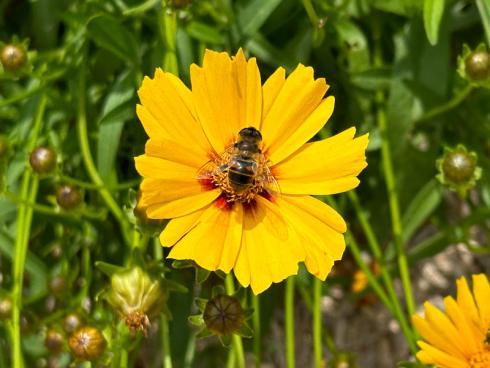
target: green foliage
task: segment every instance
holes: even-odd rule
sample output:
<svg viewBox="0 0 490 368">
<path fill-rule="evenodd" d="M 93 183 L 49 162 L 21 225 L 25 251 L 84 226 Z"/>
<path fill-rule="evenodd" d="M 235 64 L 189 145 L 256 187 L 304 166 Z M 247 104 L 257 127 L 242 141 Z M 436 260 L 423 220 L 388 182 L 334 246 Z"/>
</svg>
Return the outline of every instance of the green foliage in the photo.
<svg viewBox="0 0 490 368">
<path fill-rule="evenodd" d="M 258 59 L 263 81 L 280 65 L 290 72 L 300 63 L 314 67 L 316 77 L 325 77 L 336 100 L 335 113 L 316 138 L 325 138 L 355 124 L 359 134 L 369 132 L 368 168 L 361 174 L 358 205 L 341 194 L 335 203 L 349 224 L 349 251 L 360 264 L 326 281 L 339 285 L 352 300 L 349 286 L 357 267 L 367 266 L 354 248 L 370 254 L 382 267 L 382 276 L 370 275 L 369 285 L 398 321 L 412 350 L 415 341 L 403 300 L 412 292 L 404 285 L 406 294 L 393 301 L 388 280 L 405 276 L 399 268 L 404 256 L 414 275 L 418 263 L 439 254 L 454 243 L 464 243 L 472 253 L 488 256 L 490 192 L 490 85 L 488 81 L 470 81 L 463 62 L 472 50 L 488 50 L 490 39 L 490 2 L 483 0 L 337 0 L 195 0 L 184 6 L 176 6 L 177 1 L 96 0 L 82 1 L 54 0 L 22 1 L 8 0 L 0 2 L 0 47 L 15 41 L 27 50 L 27 64 L 16 74 L 0 68 L 0 137 L 6 137 L 9 148 L 0 155 L 0 295 L 7 294 L 23 299 L 17 310 L 32 326 L 22 332 L 22 347 L 11 343 L 15 323 L 20 321 L 20 314 L 0 329 L 0 368 L 14 366 L 12 358 L 22 355 L 26 366 L 42 366 L 50 356 L 43 346 L 43 331 L 49 327 L 60 327 L 65 314 L 79 312 L 85 323 L 99 327 L 108 339 L 107 353 L 101 358 L 101 364 L 136 366 L 143 360 L 147 367 L 155 367 L 171 353 L 175 366 L 223 367 L 238 348 L 234 340 L 232 351 L 209 339 L 195 350 L 196 333 L 186 322 L 197 310 L 192 301 L 197 297 L 209 299 L 214 285 L 223 283 L 222 275 L 203 270 L 190 263 L 163 261 L 169 249 L 162 249 L 152 231 L 144 231 L 133 217 L 134 195 L 140 181 L 132 159 L 143 152 L 147 137 L 136 115 L 137 91 L 145 75 L 152 77 L 157 66 L 176 74 L 190 87 L 189 65 L 201 62 L 205 48 L 235 52 L 240 48 Z M 145 338 L 141 333 L 131 337 L 118 317 L 98 296 L 109 285 L 107 276 L 134 262 L 134 247 L 139 249 L 138 265 L 158 274 L 165 288 L 189 293 L 172 293 L 161 317 L 150 322 L 161 329 L 149 334 L 148 352 L 140 350 Z M 244 349 L 255 354 L 256 358 L 274 365 L 281 350 L 272 351 L 269 340 L 282 324 L 284 285 L 275 285 L 257 299 L 247 290 L 241 298 L 245 309 L 257 302 L 253 329 L 255 338 L 245 342 Z M 460 144 L 477 153 L 482 175 L 465 199 L 459 199 L 436 181 L 436 162 L 446 147 Z M 57 171 L 41 177 L 30 171 L 28 157 L 34 146 L 54 147 L 59 158 Z M 67 183 L 83 190 L 85 203 L 74 212 L 62 212 L 56 205 L 56 188 Z M 295 285 L 307 310 L 314 312 L 311 277 L 301 272 Z M 66 279 L 68 291 L 62 297 L 51 295 L 48 281 L 59 274 Z M 466 209 L 465 216 L 454 216 L 446 209 L 453 202 Z M 337 354 L 331 336 L 324 332 L 319 342 L 327 341 L 330 356 Z M 72 358 L 66 353 L 58 358 L 65 365 Z M 403 362 L 400 367 L 422 367 L 416 363 Z M 475 228 L 484 236 L 473 240 Z M 386 151 L 393 169 L 386 168 Z M 202 322 L 202 317 L 193 317 L 190 322 Z M 330 296 L 331 291 L 322 289 L 322 296 Z M 386 190 L 393 176 L 393 190 Z M 54 299 L 54 308 L 45 307 Z M 383 116 L 387 126 L 379 126 Z"/>
</svg>

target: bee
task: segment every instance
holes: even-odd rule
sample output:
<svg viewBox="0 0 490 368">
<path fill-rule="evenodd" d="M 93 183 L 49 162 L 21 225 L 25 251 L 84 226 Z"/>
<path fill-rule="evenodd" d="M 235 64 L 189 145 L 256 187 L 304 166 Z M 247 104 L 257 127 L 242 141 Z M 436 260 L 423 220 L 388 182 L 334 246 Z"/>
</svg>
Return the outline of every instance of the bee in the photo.
<svg viewBox="0 0 490 368">
<path fill-rule="evenodd" d="M 249 189 L 256 188 L 260 190 L 266 190 L 271 194 L 279 194 L 279 187 L 267 164 L 267 160 L 260 147 L 262 136 L 259 130 L 253 127 L 248 127 L 240 130 L 238 141 L 233 144 L 222 153 L 217 160 L 212 160 L 199 171 L 199 177 L 203 178 L 211 176 L 215 177 L 226 173 L 229 186 L 237 196 L 245 192 Z"/>
</svg>

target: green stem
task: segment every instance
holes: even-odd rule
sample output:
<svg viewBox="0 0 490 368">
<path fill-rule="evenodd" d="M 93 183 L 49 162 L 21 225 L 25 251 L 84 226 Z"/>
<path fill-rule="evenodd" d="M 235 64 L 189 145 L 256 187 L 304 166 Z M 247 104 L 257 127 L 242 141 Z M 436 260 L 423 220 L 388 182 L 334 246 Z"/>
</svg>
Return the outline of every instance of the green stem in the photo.
<svg viewBox="0 0 490 368">
<path fill-rule="evenodd" d="M 98 190 L 103 187 L 112 190 L 125 190 L 136 186 L 140 184 L 141 180 L 139 178 L 137 179 L 122 183 L 112 186 L 107 186 L 105 185 L 101 186 L 91 183 L 89 183 L 73 178 L 61 174 L 57 176 L 57 180 L 64 182 L 76 185 L 82 188 L 90 190 Z"/>
<path fill-rule="evenodd" d="M 241 335 L 240 336 L 236 334 L 232 334 L 233 347 L 233 351 L 237 361 L 239 368 L 245 368 L 245 361 Z M 235 292 L 233 277 L 231 273 L 228 273 L 225 279 L 225 288 L 228 295 L 233 295 Z"/>
<path fill-rule="evenodd" d="M 355 191 L 350 191 L 348 195 L 356 213 L 356 215 L 366 237 L 368 245 L 370 248 L 380 269 L 381 276 L 390 299 L 392 303 L 393 312 L 400 324 L 401 329 L 410 348 L 414 354 L 417 350 L 412 331 L 402 310 L 402 307 L 395 291 L 393 282 L 389 271 L 385 263 L 381 248 L 373 229 L 362 208 L 358 197 Z"/>
<path fill-rule="evenodd" d="M 174 11 L 167 11 L 166 7 L 162 5 L 159 17 L 159 22 L 160 34 L 163 44 L 164 55 L 163 62 L 163 70 L 178 76 L 178 66 L 176 50 L 176 43 L 177 21 L 177 13 Z"/>
<path fill-rule="evenodd" d="M 474 85 L 469 84 L 448 102 L 434 108 L 430 110 L 415 121 L 414 124 L 416 125 L 427 122 L 432 120 L 439 115 L 446 113 L 455 108 L 465 100 L 474 89 Z"/>
<path fill-rule="evenodd" d="M 255 362 L 256 368 L 259 368 L 261 365 L 261 335 L 260 312 L 260 300 L 258 295 L 251 293 L 252 307 L 254 310 L 252 317 L 253 328 L 254 334 L 253 341 L 253 345 L 255 358 Z"/>
<path fill-rule="evenodd" d="M 162 314 L 161 319 L 161 327 L 162 331 L 161 333 L 163 352 L 163 367 L 166 368 L 172 368 L 172 362 L 171 353 L 170 340 L 169 325 L 167 316 L 164 314 Z"/>
<path fill-rule="evenodd" d="M 375 98 L 376 104 L 376 118 L 379 131 L 381 138 L 381 149 L 382 163 L 386 184 L 391 218 L 391 222 L 397 254 L 397 260 L 405 298 L 408 314 L 412 316 L 415 312 L 415 304 L 413 298 L 412 290 L 407 259 L 402 233 L 402 227 L 398 196 L 396 186 L 389 139 L 387 133 L 387 122 L 384 103 L 384 94 L 381 90 L 376 92 Z M 383 63 L 381 50 L 380 31 L 380 25 L 376 23 L 375 29 L 374 67 L 382 67 Z"/>
<path fill-rule="evenodd" d="M 18 207 L 16 227 L 15 252 L 13 270 L 13 277 L 12 300 L 13 304 L 12 311 L 12 324 L 11 329 L 12 347 L 11 351 L 13 368 L 24 368 L 21 342 L 20 323 L 20 316 L 22 308 L 22 294 L 24 271 L 27 250 L 33 213 L 33 208 L 21 203 Z M 32 177 L 32 172 L 28 167 L 23 175 L 20 192 L 20 197 L 23 201 L 30 202 L 35 202 L 39 183 L 38 177 Z M 41 127 L 43 117 L 47 101 L 46 95 L 42 95 L 39 100 L 38 106 L 34 120 L 33 127 L 27 147 L 28 153 L 34 149 Z"/>
<path fill-rule="evenodd" d="M 195 354 L 195 344 L 197 332 L 191 332 L 189 339 L 187 343 L 187 346 L 184 358 L 184 368 L 189 368 L 193 367 L 194 358 Z"/>
<path fill-rule="evenodd" d="M 313 311 L 313 342 L 315 362 L 315 367 L 319 368 L 323 367 L 322 340 L 322 330 L 321 309 L 322 281 L 315 277 L 313 280 L 313 301 L 312 305 Z"/>
<path fill-rule="evenodd" d="M 317 29 L 319 25 L 319 17 L 318 17 L 311 1 L 312 0 L 302 0 L 303 6 L 315 30 L 316 29 Z"/>
<path fill-rule="evenodd" d="M 94 163 L 90 148 L 87 131 L 86 106 L 86 99 L 85 95 L 86 91 L 86 67 L 83 60 L 80 69 L 78 91 L 78 121 L 77 125 L 78 139 L 85 167 L 90 178 L 94 184 L 98 187 L 98 191 L 107 206 L 120 225 L 122 234 L 127 246 L 131 248 L 131 240 L 129 236 L 129 224 L 126 217 L 112 196 L 110 192 L 104 185 L 104 183 L 98 172 Z"/>
<path fill-rule="evenodd" d="M 295 276 L 291 276 L 286 280 L 285 295 L 285 323 L 286 365 L 289 368 L 295 368 L 295 347 L 294 324 L 294 300 L 295 280 Z"/>
</svg>

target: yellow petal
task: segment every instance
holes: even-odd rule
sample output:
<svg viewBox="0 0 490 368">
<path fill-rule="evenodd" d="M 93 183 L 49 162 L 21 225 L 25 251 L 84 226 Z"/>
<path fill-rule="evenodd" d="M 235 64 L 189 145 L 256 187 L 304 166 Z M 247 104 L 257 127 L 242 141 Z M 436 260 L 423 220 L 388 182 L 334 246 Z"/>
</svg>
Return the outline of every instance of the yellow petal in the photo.
<svg viewBox="0 0 490 368">
<path fill-rule="evenodd" d="M 155 78 L 151 79 L 147 77 L 144 78 L 142 85 L 138 91 L 141 103 L 137 108 L 137 114 L 150 138 L 164 138 L 179 142 L 185 142 L 200 150 L 201 156 L 205 156 L 210 149 L 210 146 L 197 118 L 195 111 L 191 93 L 185 85 L 176 77 L 169 73 L 164 73 L 161 69 L 157 69 L 155 73 Z"/>
<path fill-rule="evenodd" d="M 464 277 L 462 277 L 456 281 L 457 287 L 457 302 L 463 311 L 464 310 L 467 315 L 470 316 L 471 320 L 478 324 L 479 324 L 479 314 L 472 294 L 471 293 L 466 280 Z"/>
<path fill-rule="evenodd" d="M 480 329 L 486 333 L 490 328 L 490 286 L 486 275 L 482 274 L 473 275 L 473 291 L 477 306 L 479 311 L 480 321 Z"/>
<path fill-rule="evenodd" d="M 299 65 L 286 80 L 267 113 L 263 118 L 261 132 L 263 136 L 265 151 L 268 157 L 274 154 L 288 138 L 296 132 L 299 126 L 303 124 L 308 117 L 319 105 L 328 87 L 324 79 L 314 79 L 312 68 Z"/>
<path fill-rule="evenodd" d="M 206 50 L 202 69 L 195 64 L 191 65 L 191 73 L 192 91 L 197 113 L 203 129 L 209 141 L 217 153 L 223 152 L 235 140 L 240 129 L 250 125 L 259 128 L 261 112 L 262 91 L 260 87 L 260 76 L 255 59 L 251 58 L 245 65 L 244 57 L 241 49 L 237 54 L 234 60 L 231 60 L 228 54 L 224 52 L 217 52 Z"/>
<path fill-rule="evenodd" d="M 459 332 L 451 321 L 444 313 L 429 303 L 424 303 L 425 314 L 425 318 L 433 330 L 442 335 L 447 336 L 447 339 L 453 343 L 454 345 L 458 346 L 463 355 L 467 357 L 471 355 L 471 350 L 468 346 L 465 341 L 462 337 Z"/>
<path fill-rule="evenodd" d="M 332 95 L 322 101 L 319 105 L 306 119 L 301 125 L 297 126 L 296 130 L 292 131 L 290 135 L 284 134 L 277 141 L 275 148 L 271 148 L 270 153 L 268 157 L 271 163 L 275 164 L 280 162 L 296 151 L 308 141 L 322 128 L 333 113 L 335 99 Z"/>
<path fill-rule="evenodd" d="M 279 164 L 272 167 L 272 171 L 280 186 L 282 192 L 288 194 L 305 194 L 320 195 L 333 194 L 349 190 L 357 186 L 359 181 L 356 177 L 367 165 L 365 158 L 365 152 L 368 142 L 368 135 L 364 135 L 355 139 L 345 139 L 351 136 L 353 128 L 332 137 L 318 142 L 306 144 L 287 159 Z"/>
<path fill-rule="evenodd" d="M 267 79 L 263 86 L 263 99 L 262 116 L 267 116 L 272 106 L 283 86 L 286 80 L 285 77 L 285 68 L 280 67 Z"/>
<path fill-rule="evenodd" d="M 305 255 L 305 264 L 309 272 L 321 279 L 324 280 L 330 271 L 334 261 L 340 259 L 345 249 L 345 243 L 343 235 L 339 230 L 345 231 L 345 223 L 339 215 L 330 207 L 317 199 L 307 196 L 296 197 L 283 195 L 277 202 L 282 212 L 290 225 L 297 233 L 300 243 L 304 249 Z"/>
<path fill-rule="evenodd" d="M 478 351 L 482 344 L 478 340 L 474 330 L 471 325 L 472 325 L 471 321 L 467 319 L 463 311 L 459 307 L 453 298 L 449 296 L 444 298 L 444 303 L 447 314 L 458 331 L 460 338 L 464 343 L 470 353 L 470 356 Z"/>
<path fill-rule="evenodd" d="M 235 275 L 242 286 L 246 287 L 250 285 L 255 295 L 264 291 L 274 282 L 280 282 L 289 276 L 298 273 L 298 262 L 303 261 L 304 257 L 302 251 L 289 232 L 284 235 L 282 230 L 276 230 L 283 225 L 277 223 L 281 215 L 276 205 L 257 195 L 254 205 L 244 207 L 242 243 L 234 270 Z"/>
<path fill-rule="evenodd" d="M 465 356 L 457 344 L 455 344 L 443 334 L 441 334 L 437 331 L 424 319 L 419 316 L 415 315 L 412 318 L 413 325 L 414 325 L 422 337 L 430 344 L 445 352 L 450 353 L 455 356 L 463 360 L 465 359 Z"/>
<path fill-rule="evenodd" d="M 231 209 L 220 209 L 214 206 L 209 206 L 202 214 L 200 218 L 190 231 L 174 245 L 168 257 L 182 260 L 187 259 L 195 261 L 199 266 L 210 271 L 221 270 L 227 273 L 231 270 L 235 263 L 240 246 L 242 231 L 242 209 L 241 205 L 236 205 Z"/>
<path fill-rule="evenodd" d="M 198 210 L 204 207 L 212 202 L 221 194 L 221 190 L 215 188 L 214 190 L 206 191 L 190 196 L 179 198 L 169 202 L 158 203 L 149 205 L 146 210 L 148 217 L 159 219 L 169 219 L 186 215 Z"/>
<path fill-rule="evenodd" d="M 425 353 L 422 357 L 425 364 L 434 364 L 441 368 L 468 368 L 469 366 L 467 361 L 461 359 L 446 353 L 428 344 L 418 340 L 418 345 L 422 348 Z"/>
<path fill-rule="evenodd" d="M 198 221 L 201 217 L 205 209 L 206 208 L 193 212 L 187 215 L 172 219 L 169 222 L 161 233 L 159 239 L 162 246 L 167 247 L 171 247 L 186 235 L 191 229 L 195 227 Z"/>
<path fill-rule="evenodd" d="M 138 172 L 144 179 L 141 185 L 142 195 L 140 201 L 141 206 L 146 207 L 158 203 L 171 201 L 186 196 L 195 195 L 207 190 L 201 186 L 196 178 L 197 174 L 197 169 L 186 165 L 171 161 L 145 155 L 142 155 L 135 158 L 136 168 Z"/>
<path fill-rule="evenodd" d="M 162 138 L 154 138 L 148 140 L 145 146 L 145 155 L 156 157 L 175 162 L 195 168 L 194 178 L 197 172 L 210 158 L 202 155 L 202 151 L 197 147 L 193 145 Z"/>
</svg>

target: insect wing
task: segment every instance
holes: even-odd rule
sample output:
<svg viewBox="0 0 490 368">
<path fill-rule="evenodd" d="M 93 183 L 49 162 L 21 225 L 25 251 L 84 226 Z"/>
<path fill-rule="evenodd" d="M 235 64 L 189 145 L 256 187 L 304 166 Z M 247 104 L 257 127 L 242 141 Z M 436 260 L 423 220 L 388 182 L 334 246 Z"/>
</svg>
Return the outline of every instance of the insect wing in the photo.
<svg viewBox="0 0 490 368">
<path fill-rule="evenodd" d="M 233 144 L 232 146 L 228 147 L 225 151 L 215 158 L 212 159 L 203 165 L 198 171 L 197 175 L 197 179 L 210 179 L 214 175 L 227 170 L 230 165 L 234 148 Z"/>
<path fill-rule="evenodd" d="M 261 169 L 258 174 L 257 179 L 263 184 L 265 188 L 272 196 L 276 197 L 280 196 L 281 192 L 279 184 L 273 175 L 270 169 L 267 164 L 267 160 L 263 154 L 259 158 L 259 166 Z"/>
</svg>

